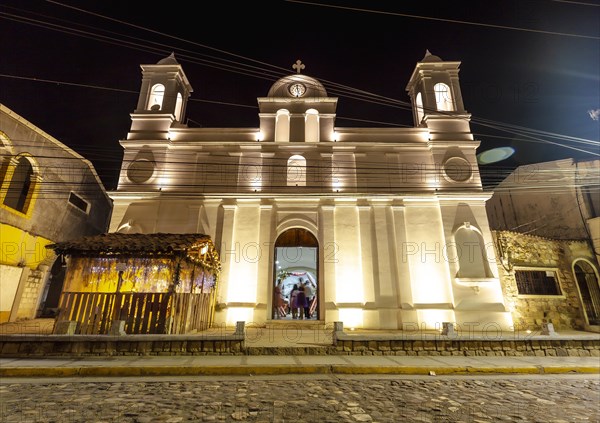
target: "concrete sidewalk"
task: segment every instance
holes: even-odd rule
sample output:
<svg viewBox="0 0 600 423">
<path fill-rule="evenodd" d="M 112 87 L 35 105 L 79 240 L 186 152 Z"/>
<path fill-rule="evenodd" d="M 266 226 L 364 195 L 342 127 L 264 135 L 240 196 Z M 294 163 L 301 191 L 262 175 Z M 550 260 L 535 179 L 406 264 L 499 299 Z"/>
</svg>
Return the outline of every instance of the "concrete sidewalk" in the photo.
<svg viewBox="0 0 600 423">
<path fill-rule="evenodd" d="M 112 377 L 147 376 L 270 375 L 297 374 L 386 374 L 419 375 L 480 375 L 503 374 L 600 374 L 600 357 L 498 357 L 476 356 L 471 357 L 449 356 L 360 356 L 346 355 L 300 356 L 278 355 L 244 356 L 142 356 L 68 358 L 0 358 L 0 378 L 33 377 Z"/>
<path fill-rule="evenodd" d="M 523 332 L 513 332 L 499 337 L 484 333 L 457 334 L 453 337 L 443 336 L 438 332 L 362 330 L 335 332 L 329 327 L 304 328 L 293 322 L 279 322 L 270 327 L 247 326 L 243 337 L 244 347 L 234 355 L 221 349 L 209 350 L 189 345 L 215 338 L 215 345 L 233 337 L 233 328 L 213 328 L 205 333 L 179 335 L 75 336 L 49 335 L 52 322 L 38 320 L 11 325 L 0 325 L 0 337 L 6 345 L 21 337 L 30 337 L 29 344 L 18 348 L 14 354 L 5 354 L 0 360 L 0 378 L 25 377 L 39 378 L 43 377 L 164 376 L 326 374 L 470 375 L 497 374 L 600 374 L 599 334 L 575 331 L 563 331 L 552 336 Z M 94 343 L 88 355 L 64 354 L 66 342 L 77 344 Z M 156 352 L 143 354 L 141 344 L 157 344 Z M 53 342 L 60 347 L 54 354 L 44 352 L 44 346 Z M 100 345 L 115 343 L 102 355 Z M 338 347 L 343 344 L 342 354 L 332 345 L 335 337 Z M 136 345 L 123 349 L 119 347 L 120 343 Z"/>
</svg>

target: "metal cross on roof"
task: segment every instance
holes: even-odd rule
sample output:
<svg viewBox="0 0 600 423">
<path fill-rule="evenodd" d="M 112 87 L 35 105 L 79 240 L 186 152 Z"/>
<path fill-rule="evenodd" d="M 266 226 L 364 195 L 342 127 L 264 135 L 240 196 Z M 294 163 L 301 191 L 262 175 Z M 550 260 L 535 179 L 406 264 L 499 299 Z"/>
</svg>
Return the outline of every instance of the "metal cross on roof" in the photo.
<svg viewBox="0 0 600 423">
<path fill-rule="evenodd" d="M 294 69 L 296 69 L 298 74 L 300 74 L 303 69 L 305 69 L 305 65 L 303 64 L 302 64 L 301 60 L 298 59 L 294 65 L 291 67 Z"/>
</svg>

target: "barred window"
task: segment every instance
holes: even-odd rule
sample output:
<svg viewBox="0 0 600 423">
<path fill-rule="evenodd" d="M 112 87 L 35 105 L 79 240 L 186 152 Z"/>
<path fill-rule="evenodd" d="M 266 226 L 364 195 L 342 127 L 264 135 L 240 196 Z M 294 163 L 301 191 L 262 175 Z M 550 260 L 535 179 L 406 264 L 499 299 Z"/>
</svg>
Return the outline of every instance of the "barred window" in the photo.
<svg viewBox="0 0 600 423">
<path fill-rule="evenodd" d="M 515 277 L 519 295 L 562 295 L 558 282 L 558 279 L 555 271 L 549 270 L 515 270 Z"/>
</svg>

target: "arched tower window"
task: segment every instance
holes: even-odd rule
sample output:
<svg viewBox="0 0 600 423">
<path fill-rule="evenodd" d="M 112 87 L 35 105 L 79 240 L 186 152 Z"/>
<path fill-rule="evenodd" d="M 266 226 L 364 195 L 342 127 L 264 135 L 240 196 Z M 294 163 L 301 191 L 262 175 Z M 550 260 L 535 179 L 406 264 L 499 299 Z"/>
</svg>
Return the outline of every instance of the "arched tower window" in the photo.
<svg viewBox="0 0 600 423">
<path fill-rule="evenodd" d="M 287 168 L 287 186 L 306 186 L 306 160 L 303 156 L 299 155 L 293 155 L 288 159 Z"/>
<path fill-rule="evenodd" d="M 467 223 L 458 229 L 455 235 L 455 240 L 458 257 L 459 269 L 457 277 L 462 278 L 488 278 L 492 276 L 487 260 L 484 247 L 484 241 L 482 236 L 478 229 Z"/>
<path fill-rule="evenodd" d="M 3 202 L 4 205 L 22 213 L 27 213 L 31 204 L 36 180 L 33 167 L 28 158 L 23 155 L 16 159 L 16 164 L 12 170 L 6 193 Z M 7 179 L 10 177 L 7 174 Z"/>
<path fill-rule="evenodd" d="M 437 111 L 453 111 L 454 109 L 453 101 L 451 92 L 449 86 L 443 83 L 438 83 L 434 85 L 434 90 L 436 101 Z"/>
<path fill-rule="evenodd" d="M 317 110 L 313 109 L 306 110 L 305 121 L 305 142 L 319 142 L 320 138 L 319 135 L 320 131 L 319 124 L 319 114 Z"/>
<path fill-rule="evenodd" d="M 423 105 L 422 96 L 421 92 L 418 92 L 415 99 L 417 122 L 416 121 L 417 126 L 420 125 L 424 116 Z"/>
<path fill-rule="evenodd" d="M 147 108 L 149 110 L 160 110 L 162 109 L 165 92 L 165 86 L 162 84 L 156 84 L 151 88 L 151 93 L 149 97 Z"/>
<path fill-rule="evenodd" d="M 183 98 L 181 94 L 182 93 L 177 93 L 175 109 L 175 117 L 177 121 L 181 122 L 183 109 Z"/>
<path fill-rule="evenodd" d="M 290 115 L 289 111 L 285 109 L 277 110 L 275 125 L 275 142 L 289 142 L 290 136 Z"/>
</svg>

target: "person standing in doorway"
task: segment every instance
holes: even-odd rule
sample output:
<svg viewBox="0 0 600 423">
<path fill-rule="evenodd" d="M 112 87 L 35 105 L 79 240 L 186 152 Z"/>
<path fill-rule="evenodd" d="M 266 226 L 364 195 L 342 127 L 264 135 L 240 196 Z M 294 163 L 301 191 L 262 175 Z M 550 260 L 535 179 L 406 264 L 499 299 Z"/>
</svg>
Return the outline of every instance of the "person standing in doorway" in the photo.
<svg viewBox="0 0 600 423">
<path fill-rule="evenodd" d="M 312 308 L 312 304 L 315 298 L 316 292 L 316 286 L 312 280 L 308 279 L 305 283 L 304 288 L 307 301 L 307 305 L 303 308 L 305 319 L 310 319 L 312 316 L 311 310 Z"/>
<path fill-rule="evenodd" d="M 289 303 L 291 310 L 292 314 L 292 318 L 295 319 L 298 317 L 298 307 L 297 303 L 298 285 L 294 284 L 289 297 Z"/>
<path fill-rule="evenodd" d="M 298 291 L 296 299 L 298 308 L 297 310 L 299 318 L 300 319 L 304 319 L 305 314 L 305 310 L 308 304 L 305 292 L 305 286 L 301 278 L 298 285 Z"/>
<path fill-rule="evenodd" d="M 282 283 L 281 279 L 278 279 L 277 283 L 274 289 L 274 300 L 276 312 L 278 318 L 286 318 L 285 302 L 283 298 L 282 287 Z"/>
</svg>

